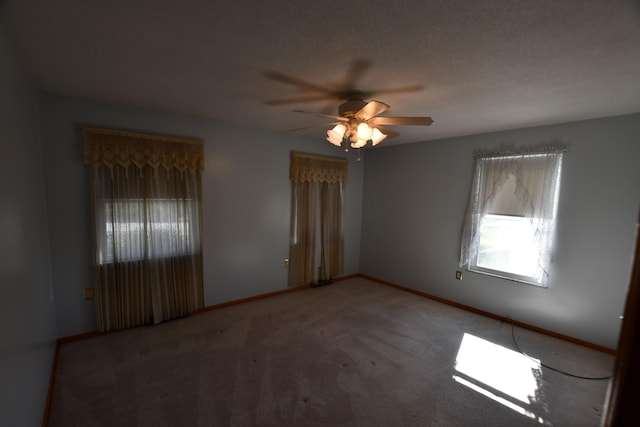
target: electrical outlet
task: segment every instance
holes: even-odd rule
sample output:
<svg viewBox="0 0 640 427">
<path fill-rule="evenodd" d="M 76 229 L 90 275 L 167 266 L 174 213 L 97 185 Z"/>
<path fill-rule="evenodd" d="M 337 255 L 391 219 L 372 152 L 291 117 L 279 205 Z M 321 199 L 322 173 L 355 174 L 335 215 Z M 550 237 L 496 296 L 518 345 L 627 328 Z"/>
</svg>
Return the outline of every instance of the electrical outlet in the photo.
<svg viewBox="0 0 640 427">
<path fill-rule="evenodd" d="M 92 288 L 84 288 L 83 292 L 84 298 L 84 300 L 93 300 L 94 298 L 94 289 Z"/>
<path fill-rule="evenodd" d="M 462 272 L 460 271 L 456 271 L 455 276 L 456 279 L 458 280 L 462 280 Z"/>
<path fill-rule="evenodd" d="M 288 258 L 284 260 L 284 266 L 287 270 L 289 267 L 289 260 Z"/>
</svg>

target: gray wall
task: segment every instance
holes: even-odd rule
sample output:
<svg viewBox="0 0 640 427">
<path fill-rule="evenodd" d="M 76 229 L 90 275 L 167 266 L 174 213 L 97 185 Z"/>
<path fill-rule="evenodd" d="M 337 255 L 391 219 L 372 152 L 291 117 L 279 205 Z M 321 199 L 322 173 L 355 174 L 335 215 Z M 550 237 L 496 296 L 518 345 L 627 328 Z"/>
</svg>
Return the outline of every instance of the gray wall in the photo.
<svg viewBox="0 0 640 427">
<path fill-rule="evenodd" d="M 1 202 L 0 217 L 0 426 L 35 426 L 41 423 L 55 348 L 56 332 L 54 306 L 50 290 L 51 282 L 42 153 L 38 137 L 38 117 L 37 94 L 23 75 L 2 27 L 0 25 L 0 196 Z"/>
<path fill-rule="evenodd" d="M 96 330 L 94 303 L 82 300 L 82 288 L 93 286 L 91 251 L 89 169 L 83 164 L 81 126 L 88 125 L 171 135 L 199 137 L 205 141 L 205 172 L 203 178 L 203 241 L 205 304 L 210 305 L 287 288 L 287 271 L 284 267 L 284 259 L 288 257 L 290 202 L 289 160 L 291 150 L 345 158 L 345 153 L 323 140 L 311 141 L 292 135 L 280 135 L 220 123 L 208 120 L 155 111 L 131 108 L 52 95 L 41 94 L 42 139 L 44 146 L 53 276 L 60 337 Z M 359 273 L 360 229 L 363 164 L 355 161 L 355 153 L 349 153 L 349 179 L 346 196 L 345 275 Z"/>
<path fill-rule="evenodd" d="M 616 347 L 624 302 L 629 281 L 636 223 L 640 204 L 640 114 L 397 146 L 380 147 L 366 155 L 363 202 L 361 258 L 361 273 L 524 322 L 610 348 Z M 570 145 L 563 166 L 558 213 L 556 252 L 548 289 L 465 271 L 461 282 L 454 279 L 458 268 L 460 233 L 471 182 L 473 150 L 498 148 L 502 146 L 532 146 L 554 142 Z"/>
</svg>

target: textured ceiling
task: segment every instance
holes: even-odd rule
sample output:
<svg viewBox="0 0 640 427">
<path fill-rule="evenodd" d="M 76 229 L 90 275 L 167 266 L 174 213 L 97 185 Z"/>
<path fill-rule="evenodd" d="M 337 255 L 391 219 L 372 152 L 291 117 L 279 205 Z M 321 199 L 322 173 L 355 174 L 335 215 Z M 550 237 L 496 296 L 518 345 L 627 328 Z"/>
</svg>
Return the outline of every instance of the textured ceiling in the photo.
<svg viewBox="0 0 640 427">
<path fill-rule="evenodd" d="M 384 144 L 404 143 L 630 113 L 640 112 L 640 3 L 636 0 L 464 0 L 346 1 L 236 0 L 232 1 L 194 0 L 126 0 L 98 1 L 76 0 L 7 0 L 4 4 L 1 22 L 23 66 L 38 88 L 49 92 L 184 113 L 280 132 L 299 127 L 326 123 L 326 119 L 295 113 L 291 110 L 337 114 L 338 100 L 269 105 L 265 101 L 305 97 L 319 93 L 267 77 L 269 70 L 322 87 L 339 88 L 349 83 L 359 90 L 374 91 L 372 98 L 391 105 L 388 116 L 432 116 L 435 122 L 431 127 L 394 126 L 402 135 Z M 327 126 L 295 132 L 301 136 L 324 138 Z M 375 90 L 420 85 L 422 90 L 386 94 Z"/>
</svg>

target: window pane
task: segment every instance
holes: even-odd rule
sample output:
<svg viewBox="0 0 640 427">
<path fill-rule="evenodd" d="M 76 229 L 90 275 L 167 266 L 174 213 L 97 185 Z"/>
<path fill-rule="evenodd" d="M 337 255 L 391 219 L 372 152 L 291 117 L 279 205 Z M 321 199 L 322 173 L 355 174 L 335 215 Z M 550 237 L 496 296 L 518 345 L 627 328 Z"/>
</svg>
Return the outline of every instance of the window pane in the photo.
<svg viewBox="0 0 640 427">
<path fill-rule="evenodd" d="M 114 262 L 140 260 L 146 258 L 158 258 L 184 255 L 195 253 L 199 250 L 199 232 L 197 228 L 197 207 L 194 200 L 188 199 L 150 199 L 146 201 L 139 199 L 121 199 L 114 201 L 103 201 L 104 231 L 100 236 L 99 263 L 105 264 Z"/>
<path fill-rule="evenodd" d="M 538 267 L 538 252 L 534 235 L 530 220 L 526 218 L 500 215 L 485 215 L 481 221 L 480 230 L 479 250 L 476 262 L 477 267 L 534 278 Z"/>
</svg>

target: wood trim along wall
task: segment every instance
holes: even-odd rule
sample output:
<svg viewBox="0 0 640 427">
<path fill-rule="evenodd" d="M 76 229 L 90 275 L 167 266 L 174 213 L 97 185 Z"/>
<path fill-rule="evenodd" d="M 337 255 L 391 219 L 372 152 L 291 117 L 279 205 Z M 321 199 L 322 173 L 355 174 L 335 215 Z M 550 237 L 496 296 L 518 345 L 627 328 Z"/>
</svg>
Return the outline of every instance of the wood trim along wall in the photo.
<svg viewBox="0 0 640 427">
<path fill-rule="evenodd" d="M 311 285 L 303 285 L 301 286 L 293 287 L 268 293 L 258 295 L 230 301 L 205 307 L 194 312 L 194 314 L 200 313 L 227 307 L 244 303 L 257 300 L 268 298 L 279 295 L 311 288 Z M 355 277 L 359 277 L 355 273 L 354 275 L 344 276 L 337 278 L 333 279 L 334 282 L 345 280 Z"/>
<path fill-rule="evenodd" d="M 43 415 L 42 423 L 42 427 L 47 427 L 49 421 L 50 411 L 55 383 L 57 369 L 59 350 L 60 342 L 59 338 L 56 342 L 50 375 L 48 388 Z"/>
<path fill-rule="evenodd" d="M 263 294 L 257 295 L 236 300 L 226 302 L 204 307 L 201 309 L 197 310 L 192 314 L 197 314 L 223 308 L 240 304 L 257 300 L 264 299 L 283 294 L 302 290 L 310 288 L 310 285 L 303 285 L 301 286 L 294 287 Z"/>
<path fill-rule="evenodd" d="M 376 282 L 385 285 L 392 287 L 417 295 L 439 302 L 459 308 L 494 319 L 503 321 L 508 318 L 499 315 L 462 304 L 429 294 L 424 292 L 386 281 L 367 275 L 359 274 L 359 276 Z M 519 327 L 567 341 L 576 344 L 610 354 L 615 355 L 616 351 L 613 349 L 554 332 L 512 319 L 509 319 L 509 323 Z"/>
</svg>

